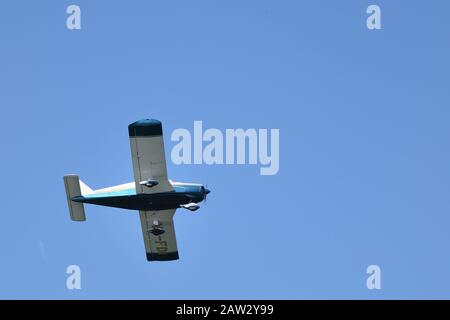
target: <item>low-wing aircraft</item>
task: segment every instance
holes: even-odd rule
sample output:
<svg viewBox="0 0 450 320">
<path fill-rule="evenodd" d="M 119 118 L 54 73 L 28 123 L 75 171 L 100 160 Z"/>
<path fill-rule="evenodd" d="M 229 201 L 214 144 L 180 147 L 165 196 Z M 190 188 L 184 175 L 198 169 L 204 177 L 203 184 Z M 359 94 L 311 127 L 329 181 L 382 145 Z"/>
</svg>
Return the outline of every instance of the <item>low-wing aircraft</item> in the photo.
<svg viewBox="0 0 450 320">
<path fill-rule="evenodd" d="M 133 123 L 128 126 L 134 175 L 134 182 L 97 190 L 93 190 L 81 181 L 77 175 L 64 175 L 64 181 L 71 220 L 76 221 L 86 221 L 84 203 L 135 210 L 139 211 L 146 252 L 148 261 L 165 261 L 179 259 L 174 227 L 173 217 L 177 208 L 184 208 L 195 212 L 199 207 L 198 203 L 205 200 L 210 191 L 201 184 L 184 183 L 174 182 L 168 179 L 165 157 L 162 127 L 161 121 L 151 119 L 145 119 Z"/>
</svg>

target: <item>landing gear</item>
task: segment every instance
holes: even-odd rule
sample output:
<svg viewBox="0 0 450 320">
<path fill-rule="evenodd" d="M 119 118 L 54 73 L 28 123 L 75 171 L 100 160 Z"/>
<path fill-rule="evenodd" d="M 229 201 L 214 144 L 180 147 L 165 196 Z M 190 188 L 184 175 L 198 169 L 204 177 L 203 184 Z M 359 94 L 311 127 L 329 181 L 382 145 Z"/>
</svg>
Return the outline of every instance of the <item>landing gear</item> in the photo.
<svg viewBox="0 0 450 320">
<path fill-rule="evenodd" d="M 162 227 L 162 224 L 157 220 L 153 220 L 152 229 L 148 230 L 151 233 L 155 236 L 158 236 L 164 234 L 165 232 Z"/>
<path fill-rule="evenodd" d="M 159 182 L 155 180 L 144 180 L 146 181 L 142 181 L 138 184 L 145 186 L 149 188 L 151 188 L 159 184 Z"/>
<path fill-rule="evenodd" d="M 164 234 L 165 232 L 164 230 L 157 228 L 151 228 L 153 229 L 149 232 L 151 233 L 155 236 L 158 236 Z"/>
<path fill-rule="evenodd" d="M 192 202 L 187 204 L 181 205 L 179 206 L 182 208 L 184 208 L 189 210 L 193 212 L 194 211 L 198 210 L 201 207 L 199 206 L 195 203 Z"/>
</svg>

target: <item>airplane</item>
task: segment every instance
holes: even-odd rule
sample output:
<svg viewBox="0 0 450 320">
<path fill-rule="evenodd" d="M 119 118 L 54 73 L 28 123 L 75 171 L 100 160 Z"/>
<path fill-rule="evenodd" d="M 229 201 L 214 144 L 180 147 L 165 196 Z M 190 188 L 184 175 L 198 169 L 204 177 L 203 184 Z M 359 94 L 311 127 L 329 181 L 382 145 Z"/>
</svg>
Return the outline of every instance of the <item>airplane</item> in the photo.
<svg viewBox="0 0 450 320">
<path fill-rule="evenodd" d="M 178 208 L 183 208 L 194 212 L 200 208 L 198 203 L 205 200 L 210 192 L 205 186 L 201 184 L 174 182 L 168 179 L 165 156 L 162 126 L 160 121 L 153 119 L 145 119 L 134 122 L 128 126 L 134 175 L 134 182 L 96 190 L 90 188 L 80 180 L 78 175 L 70 174 L 63 177 L 71 221 L 86 221 L 84 203 L 139 211 L 140 218 L 146 253 L 147 261 L 167 261 L 179 259 L 173 219 L 175 212 Z"/>
</svg>

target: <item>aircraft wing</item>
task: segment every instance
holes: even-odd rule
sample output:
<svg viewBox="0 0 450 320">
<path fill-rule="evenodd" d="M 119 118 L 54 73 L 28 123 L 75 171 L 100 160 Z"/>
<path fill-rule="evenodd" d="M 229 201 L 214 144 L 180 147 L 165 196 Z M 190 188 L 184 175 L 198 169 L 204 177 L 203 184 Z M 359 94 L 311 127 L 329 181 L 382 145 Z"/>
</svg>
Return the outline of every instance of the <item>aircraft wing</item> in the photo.
<svg viewBox="0 0 450 320">
<path fill-rule="evenodd" d="M 143 193 L 152 193 L 173 191 L 172 186 L 168 179 L 167 174 L 162 127 L 161 122 L 157 120 L 146 120 L 138 121 L 129 125 L 128 129 L 129 133 L 135 182 L 136 186 L 136 194 Z M 152 187 L 148 187 L 140 183 L 149 180 L 158 182 L 158 184 Z"/>
<path fill-rule="evenodd" d="M 148 261 L 163 261 L 176 260 L 179 258 L 174 228 L 173 217 L 176 209 L 168 209 L 170 210 L 147 211 L 140 211 L 140 217 L 146 252 Z M 157 235 L 151 232 L 155 223 L 158 225 L 158 229 L 165 232 L 161 234 Z"/>
</svg>

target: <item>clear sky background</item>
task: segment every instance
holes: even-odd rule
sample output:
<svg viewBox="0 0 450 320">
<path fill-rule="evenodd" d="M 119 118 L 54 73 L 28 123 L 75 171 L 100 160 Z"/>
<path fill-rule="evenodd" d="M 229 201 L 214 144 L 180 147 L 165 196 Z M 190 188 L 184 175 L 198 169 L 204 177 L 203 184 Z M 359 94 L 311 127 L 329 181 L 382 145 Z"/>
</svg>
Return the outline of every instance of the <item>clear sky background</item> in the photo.
<svg viewBox="0 0 450 320">
<path fill-rule="evenodd" d="M 276 1 L 272 0 L 244 1 L 54 1 L 2 1 L 0 8 L 0 134 L 1 147 L 0 298 L 151 298 L 450 298 L 450 123 L 450 52 L 449 1 Z M 212 193 L 196 214 L 178 209 L 175 219 L 180 261 L 148 264 L 137 212 L 86 205 L 87 222 L 70 222 L 62 175 L 76 172 L 90 187 L 97 188 L 133 181 L 127 124 L 148 116 L 163 121 L 169 177 L 177 181 L 208 183 Z M 280 172 L 274 176 L 259 176 L 259 166 L 175 165 L 170 161 L 170 133 L 177 128 L 192 129 L 194 120 L 202 120 L 205 128 L 280 128 Z M 66 7 L 72 3 L 82 7 L 82 31 L 69 31 L 66 27 Z M 66 268 L 73 263 L 82 267 L 82 291 L 66 290 Z M 382 10 L 382 31 L 369 31 L 366 27 L 367 5 L 378 4 Z M 366 267 L 372 264 L 381 266 L 381 291 L 366 289 Z"/>
</svg>

